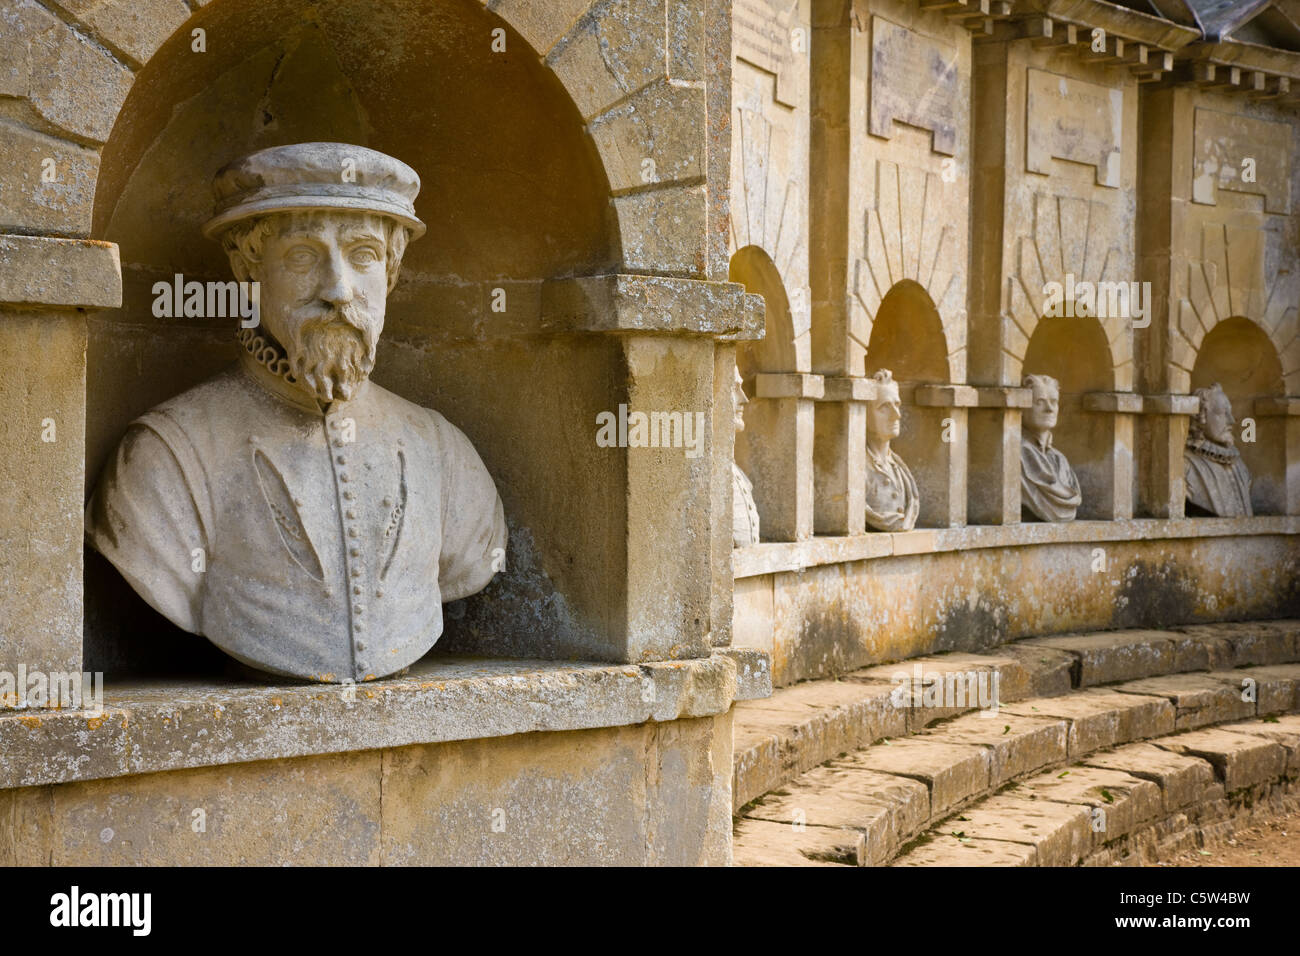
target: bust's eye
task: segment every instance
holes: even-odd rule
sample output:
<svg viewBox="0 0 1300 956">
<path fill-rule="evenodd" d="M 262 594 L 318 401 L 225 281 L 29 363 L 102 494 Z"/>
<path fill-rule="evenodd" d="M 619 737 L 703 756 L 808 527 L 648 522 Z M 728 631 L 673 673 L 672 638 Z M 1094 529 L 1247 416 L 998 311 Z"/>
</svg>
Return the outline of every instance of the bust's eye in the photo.
<svg viewBox="0 0 1300 956">
<path fill-rule="evenodd" d="M 297 268 L 304 268 L 310 266 L 316 261 L 317 257 L 316 253 L 312 250 L 304 246 L 298 246 L 290 250 L 285 257 L 285 261 L 289 266 Z"/>
<path fill-rule="evenodd" d="M 379 261 L 379 256 L 377 251 L 370 247 L 361 247 L 351 252 L 351 260 L 353 264 L 359 267 L 369 266 Z"/>
</svg>

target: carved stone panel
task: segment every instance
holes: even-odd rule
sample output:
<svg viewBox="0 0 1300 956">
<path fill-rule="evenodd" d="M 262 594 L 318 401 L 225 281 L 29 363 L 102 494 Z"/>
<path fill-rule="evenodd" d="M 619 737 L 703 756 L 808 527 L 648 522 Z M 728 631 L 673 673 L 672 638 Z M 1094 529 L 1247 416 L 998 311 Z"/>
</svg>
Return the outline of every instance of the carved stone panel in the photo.
<svg viewBox="0 0 1300 956">
<path fill-rule="evenodd" d="M 872 36 L 870 111 L 868 131 L 875 136 L 889 139 L 894 120 L 932 131 L 932 151 L 950 156 L 955 154 L 957 130 L 958 59 L 956 50 L 951 46 L 913 32 L 880 17 L 872 17 Z"/>
<path fill-rule="evenodd" d="M 1027 80 L 1026 144 L 1026 168 L 1031 172 L 1051 174 L 1053 158 L 1096 167 L 1096 184 L 1116 188 L 1120 186 L 1123 109 L 1123 94 L 1121 90 L 1030 67 Z"/>
<path fill-rule="evenodd" d="M 1265 212 L 1285 214 L 1290 211 L 1290 160 L 1291 128 L 1286 124 L 1226 113 L 1201 107 L 1195 110 L 1192 195 L 1194 203 L 1217 205 L 1217 190 L 1263 196 Z"/>
</svg>

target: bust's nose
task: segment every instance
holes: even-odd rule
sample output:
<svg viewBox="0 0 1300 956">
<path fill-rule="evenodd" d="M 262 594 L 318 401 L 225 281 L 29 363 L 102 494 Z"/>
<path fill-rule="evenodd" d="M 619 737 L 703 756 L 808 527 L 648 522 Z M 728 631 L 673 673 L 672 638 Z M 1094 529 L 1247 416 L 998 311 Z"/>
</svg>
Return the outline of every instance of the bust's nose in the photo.
<svg viewBox="0 0 1300 956">
<path fill-rule="evenodd" d="M 352 284 L 340 249 L 331 249 L 325 267 L 320 294 L 321 299 L 335 306 L 344 305 L 352 301 L 354 294 Z"/>
</svg>

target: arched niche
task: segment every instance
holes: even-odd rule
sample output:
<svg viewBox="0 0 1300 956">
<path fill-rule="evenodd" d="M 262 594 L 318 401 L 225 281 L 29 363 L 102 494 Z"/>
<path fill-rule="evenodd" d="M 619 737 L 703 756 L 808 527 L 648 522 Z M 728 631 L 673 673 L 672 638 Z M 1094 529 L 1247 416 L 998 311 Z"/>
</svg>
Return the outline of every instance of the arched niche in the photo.
<svg viewBox="0 0 1300 956">
<path fill-rule="evenodd" d="M 1191 390 L 1219 383 L 1230 400 L 1236 421 L 1236 445 L 1252 477 L 1252 508 L 1256 514 L 1286 514 L 1286 488 L 1287 446 L 1285 417 L 1257 415 L 1256 401 L 1285 395 L 1282 366 L 1275 346 L 1262 328 L 1250 319 L 1236 315 L 1218 322 L 1205 336 L 1197 353 L 1190 380 Z M 1254 441 L 1245 441 L 1251 435 L 1246 420 L 1254 422 Z"/>
<path fill-rule="evenodd" d="M 429 232 L 408 247 L 399 283 L 391 294 L 374 379 L 405 398 L 436 409 L 466 432 L 491 471 L 504 500 L 512 538 L 505 571 L 485 593 L 449 610 L 441 647 L 545 656 L 576 644 L 575 631 L 602 628 L 625 525 L 618 470 L 593 442 L 591 421 L 620 402 L 621 353 L 615 338 L 560 336 L 540 332 L 540 286 L 546 278 L 611 272 L 621 259 L 608 180 L 582 116 L 556 77 L 512 30 L 505 54 L 491 52 L 490 33 L 504 22 L 473 0 L 411 0 L 396 5 L 347 0 L 220 0 L 201 11 L 207 50 L 192 50 L 190 23 L 161 46 L 140 71 L 104 149 L 95 202 L 95 236 L 119 244 L 123 269 L 124 307 L 91 316 L 87 368 L 87 491 L 131 418 L 202 380 L 237 357 L 232 320 L 154 318 L 152 284 L 180 272 L 188 279 L 230 279 L 224 254 L 198 230 L 211 212 L 211 176 L 227 161 L 260 147 L 315 140 L 345 141 L 385 151 L 412 165 L 423 179 L 416 207 Z M 171 668 L 173 647 L 207 648 L 205 642 L 184 642 L 95 556 L 87 557 L 86 663 L 121 672 L 140 660 Z"/>
<path fill-rule="evenodd" d="M 903 280 L 891 287 L 878 308 L 865 355 L 865 374 L 869 377 L 881 369 L 889 369 L 899 387 L 902 410 L 900 436 L 890 445 L 909 467 L 917 483 L 921 504 L 917 523 L 919 527 L 945 527 L 955 523 L 953 505 L 964 498 L 965 493 L 955 469 L 965 460 L 962 447 L 944 439 L 944 421 L 955 414 L 951 408 L 918 405 L 915 400 L 917 385 L 948 383 L 948 346 L 942 321 L 936 306 L 924 287 L 912 280 Z M 950 440 L 959 431 L 955 427 L 947 429 Z"/>
<path fill-rule="evenodd" d="M 796 339 L 790 299 L 776 264 L 763 248 L 753 244 L 739 249 L 729 261 L 729 281 L 743 285 L 747 292 L 762 295 L 766 306 L 765 335 L 759 340 L 739 343 L 735 359 L 749 403 L 745 412 L 745 430 L 735 437 L 735 461 L 753 483 L 762 540 L 794 540 L 811 535 L 811 438 L 813 410 L 811 400 L 774 385 L 803 370 L 799 343 Z M 760 387 L 759 377 L 768 377 Z"/>
<path fill-rule="evenodd" d="M 1090 411 L 1084 408 L 1084 396 L 1090 393 L 1111 392 L 1115 387 L 1114 367 L 1106 331 L 1095 317 L 1088 316 L 1044 317 L 1039 321 L 1027 345 L 1023 365 L 1023 374 L 1047 374 L 1060 382 L 1060 408 L 1057 427 L 1053 432 L 1053 443 L 1069 460 L 1079 480 L 1082 502 L 1076 516 L 1081 519 L 1103 519 L 1113 517 L 1116 494 L 1116 456 L 1121 453 L 1131 456 L 1131 443 L 1118 440 L 1118 416 L 1112 411 Z M 1130 466 L 1121 473 L 1131 476 Z"/>
</svg>

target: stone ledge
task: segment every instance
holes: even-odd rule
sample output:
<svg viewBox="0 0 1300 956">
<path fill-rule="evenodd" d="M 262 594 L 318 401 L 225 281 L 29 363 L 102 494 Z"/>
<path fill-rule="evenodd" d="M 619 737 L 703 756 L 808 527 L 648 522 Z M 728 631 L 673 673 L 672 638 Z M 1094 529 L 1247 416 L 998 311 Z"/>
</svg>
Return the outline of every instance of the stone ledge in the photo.
<svg viewBox="0 0 1300 956">
<path fill-rule="evenodd" d="M 121 271 L 118 247 L 114 243 L 84 239 L 69 239 L 16 235 L 0 235 L 0 305 L 89 308 L 120 308 L 122 301 Z"/>
<path fill-rule="evenodd" d="M 1192 416 L 1197 414 L 1199 409 L 1199 399 L 1194 395 L 1173 394 L 1143 395 L 1143 414 Z"/>
<path fill-rule="evenodd" d="M 751 398 L 787 398 L 822 399 L 825 391 L 823 376 L 805 373 L 768 373 L 760 372 L 755 376 L 756 386 L 756 395 Z"/>
<path fill-rule="evenodd" d="M 269 686 L 232 682 L 197 683 L 172 680 L 106 685 L 103 715 L 94 718 L 77 711 L 9 711 L 0 713 L 0 789 L 237 763 L 549 731 L 583 730 L 724 714 L 733 704 L 739 682 L 749 694 L 762 689 L 762 681 L 751 674 L 739 680 L 736 657 L 719 653 L 704 659 L 619 665 L 477 658 L 425 658 L 404 677 L 350 686 L 301 684 Z"/>
<path fill-rule="evenodd" d="M 1242 518 L 1131 519 L 1110 521 L 1078 521 L 1066 523 L 1022 523 L 1007 525 L 987 525 L 942 529 L 921 529 L 898 533 L 874 533 L 842 537 L 819 537 L 797 542 L 766 542 L 735 550 L 733 559 L 734 575 L 737 579 L 775 573 L 800 571 L 810 567 L 906 555 L 1056 544 L 1103 544 L 1108 542 L 1264 535 L 1300 534 L 1300 516 L 1267 515 Z"/>
<path fill-rule="evenodd" d="M 1108 412 L 1122 414 L 1140 414 L 1143 410 L 1143 396 L 1139 394 L 1120 392 L 1092 392 L 1083 394 L 1082 401 L 1082 406 L 1085 411 Z"/>
</svg>

